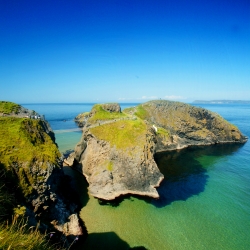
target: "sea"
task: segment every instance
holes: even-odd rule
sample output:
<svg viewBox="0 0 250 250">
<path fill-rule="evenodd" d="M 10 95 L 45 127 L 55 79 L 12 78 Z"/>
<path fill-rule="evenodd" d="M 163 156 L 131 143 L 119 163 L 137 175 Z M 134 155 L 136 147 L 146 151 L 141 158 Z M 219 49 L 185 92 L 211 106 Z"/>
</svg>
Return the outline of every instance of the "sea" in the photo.
<svg viewBox="0 0 250 250">
<path fill-rule="evenodd" d="M 160 196 L 160 200 L 136 196 L 126 196 L 111 203 L 99 204 L 98 200 L 88 194 L 88 184 L 82 175 L 68 167 L 64 168 L 65 173 L 72 176 L 82 204 L 80 215 L 86 226 L 89 234 L 87 240 L 77 249 L 120 249 L 181 250 L 206 249 L 220 249 L 231 250 L 250 249 L 250 140 L 243 144 L 230 144 L 191 148 L 158 154 L 155 159 L 159 168 L 165 177 L 158 190 Z M 74 122 L 74 117 L 80 113 L 90 111 L 93 105 L 88 103 L 76 104 L 63 103 L 61 104 L 21 104 L 25 107 L 44 115 L 54 131 L 59 150 L 63 153 L 71 152 L 81 137 L 81 131 Z M 250 138 L 250 104 L 191 104 L 216 112 L 239 128 L 243 134 Z M 122 109 L 137 105 L 133 103 L 121 104 Z"/>
</svg>

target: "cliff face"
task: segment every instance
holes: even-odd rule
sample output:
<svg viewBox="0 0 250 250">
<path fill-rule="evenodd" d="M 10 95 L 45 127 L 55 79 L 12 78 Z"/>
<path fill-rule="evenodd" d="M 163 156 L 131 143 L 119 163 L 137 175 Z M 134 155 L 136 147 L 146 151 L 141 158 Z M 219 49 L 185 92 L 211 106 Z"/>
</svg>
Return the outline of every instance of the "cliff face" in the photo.
<svg viewBox="0 0 250 250">
<path fill-rule="evenodd" d="M 40 119 L 38 114 L 35 118 L 30 118 L 31 111 L 27 110 L 19 105 L 6 102 L 0 102 L 0 135 L 0 165 L 4 167 L 7 172 L 12 175 L 15 181 L 12 185 L 16 187 L 20 194 L 18 198 L 19 202 L 26 206 L 26 212 L 29 217 L 30 224 L 36 225 L 39 220 L 41 223 L 41 228 L 48 231 L 56 229 L 64 234 L 64 236 L 69 236 L 73 238 L 84 234 L 76 211 L 77 206 L 64 196 L 63 186 L 67 180 L 63 173 L 61 156 L 54 141 L 54 134 L 48 123 L 44 120 Z M 68 223 L 75 224 L 74 229 L 68 226 Z M 15 107 L 14 111 L 10 108 L 6 110 L 6 107 Z"/>
<path fill-rule="evenodd" d="M 116 104 L 95 105 L 89 115 L 89 118 L 83 130 L 83 136 L 81 141 L 77 146 L 74 154 L 75 160 L 80 163 L 77 167 L 86 177 L 89 183 L 89 190 L 92 195 L 101 199 L 110 200 L 124 194 L 137 194 L 150 196 L 155 198 L 159 197 L 155 188 L 159 185 L 163 177 L 159 171 L 153 158 L 155 143 L 153 134 L 150 127 L 143 121 L 139 119 L 134 119 L 120 112 L 120 107 Z"/>
<path fill-rule="evenodd" d="M 74 153 L 69 157 L 68 162 L 84 174 L 89 182 L 89 190 L 90 194 L 100 199 L 111 200 L 123 194 L 133 194 L 144 195 L 156 198 L 159 196 L 155 188 L 159 185 L 163 178 L 154 160 L 154 154 L 158 152 L 179 149 L 193 145 L 208 145 L 218 143 L 242 143 L 247 140 L 235 126 L 229 123 L 217 114 L 201 108 L 197 108 L 187 104 L 177 102 L 163 101 L 152 101 L 124 110 L 122 113 L 118 104 L 95 105 L 92 109 L 90 113 L 77 117 L 83 117 L 84 121 L 82 138 L 76 147 Z"/>
</svg>

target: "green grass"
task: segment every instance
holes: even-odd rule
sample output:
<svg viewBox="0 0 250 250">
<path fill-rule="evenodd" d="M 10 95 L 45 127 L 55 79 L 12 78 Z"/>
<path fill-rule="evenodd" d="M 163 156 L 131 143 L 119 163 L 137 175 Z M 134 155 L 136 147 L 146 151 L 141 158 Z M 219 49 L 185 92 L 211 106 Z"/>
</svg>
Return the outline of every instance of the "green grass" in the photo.
<svg viewBox="0 0 250 250">
<path fill-rule="evenodd" d="M 17 249 L 23 249 L 28 250 L 30 249 L 45 250 L 60 249 L 54 245 L 54 246 L 48 241 L 47 236 L 40 233 L 37 228 L 28 228 L 24 215 L 26 210 L 26 206 L 18 206 L 17 203 L 23 204 L 25 196 L 32 194 L 33 191 L 32 184 L 44 177 L 38 176 L 32 176 L 29 171 L 32 166 L 36 164 L 43 169 L 47 169 L 47 163 L 56 165 L 60 154 L 56 146 L 48 134 L 44 131 L 42 121 L 24 118 L 8 117 L 0 117 L 0 249 L 6 250 Z M 8 114 L 18 112 L 20 106 L 9 102 L 0 102 L 0 113 Z M 11 224 L 5 222 L 9 220 L 13 220 Z"/>
<path fill-rule="evenodd" d="M 148 118 L 149 117 L 149 113 L 148 112 L 143 106 L 144 105 L 139 104 L 141 105 L 135 106 L 137 107 L 132 107 L 124 109 L 123 112 L 129 115 L 134 115 L 144 120 Z"/>
<path fill-rule="evenodd" d="M 7 114 L 14 113 L 18 113 L 18 112 L 21 107 L 20 105 L 10 102 L 2 101 L 0 101 L 0 113 Z"/>
<path fill-rule="evenodd" d="M 60 156 L 60 153 L 48 134 L 43 130 L 42 125 L 42 121 L 24 118 L 6 117 L 0 117 L 0 163 L 4 165 L 7 170 L 13 169 L 13 166 L 17 166 L 16 173 L 19 179 L 19 184 L 22 190 L 24 195 L 26 196 L 32 193 L 32 184 L 37 180 L 29 174 L 29 168 L 36 163 L 42 164 L 38 167 L 45 169 L 47 168 L 46 162 L 57 165 L 57 161 Z"/>
<path fill-rule="evenodd" d="M 12 223 L 13 224 L 7 225 L 9 224 L 0 224 L 0 249 L 7 250 L 15 250 L 13 249 L 22 250 L 20 249 L 27 250 L 51 250 L 56 249 L 56 247 L 50 244 L 48 240 L 45 235 L 41 234 L 38 229 L 39 228 L 28 228 L 26 224 L 24 219 L 20 220 L 16 220 L 14 219 Z"/>
<path fill-rule="evenodd" d="M 157 127 L 157 134 L 165 138 L 165 139 L 169 139 L 171 135 L 170 132 L 165 129 L 161 127 Z"/>
<path fill-rule="evenodd" d="M 136 108 L 136 110 L 135 115 L 144 120 L 145 119 L 149 116 L 148 111 L 144 109 L 142 105 L 138 105 Z"/>
<path fill-rule="evenodd" d="M 0 156 L 1 156 L 0 160 L 4 165 L 8 166 L 14 162 L 24 162 L 32 164 L 34 159 L 38 161 L 50 161 L 51 163 L 55 163 L 60 154 L 56 146 L 53 142 L 50 137 L 47 133 L 43 131 L 41 122 L 43 121 L 23 118 L 5 117 L 0 117 Z"/>
<path fill-rule="evenodd" d="M 130 107 L 125 109 L 124 108 L 123 113 L 128 114 L 133 114 L 135 110 L 135 107 Z"/>
<path fill-rule="evenodd" d="M 127 116 L 127 115 L 121 112 L 110 112 L 103 109 L 101 104 L 97 104 L 95 105 L 94 105 L 91 111 L 92 115 L 89 119 L 89 122 L 93 123 L 99 121 L 106 120 L 110 120 L 123 118 Z"/>
<path fill-rule="evenodd" d="M 24 159 L 30 156 L 24 156 L 25 152 L 30 155 L 30 150 L 38 149 L 39 141 L 34 142 L 36 146 L 33 145 L 30 140 L 33 136 L 29 137 L 23 130 L 23 119 L 18 118 L 12 119 L 10 117 L 0 118 L 0 135 L 1 133 L 0 142 L 0 147 L 1 151 L 0 158 L 0 249 L 7 250 L 21 249 L 25 250 L 29 250 L 33 249 L 38 250 L 44 250 L 63 249 L 51 244 L 46 236 L 38 231 L 38 228 L 29 228 L 26 224 L 26 220 L 24 216 L 26 210 L 25 206 L 17 206 L 18 202 L 23 202 L 23 196 L 18 187 L 18 179 L 24 183 L 20 184 L 23 192 L 32 187 L 28 185 L 28 181 L 24 178 L 28 178 L 23 167 L 18 170 L 26 177 L 20 178 L 20 174 L 18 174 L 18 178 L 13 172 L 13 168 L 10 167 L 12 159 Z M 10 164 L 8 168 L 6 167 L 6 163 Z M 28 186 L 24 189 L 22 185 Z M 7 221 L 12 221 L 12 223 L 7 223 Z M 49 138 L 45 139 L 49 141 Z M 26 141 L 27 145 L 24 144 Z"/>
<path fill-rule="evenodd" d="M 130 148 L 137 146 L 143 146 L 145 143 L 145 136 L 147 129 L 147 127 L 145 123 L 141 120 L 121 120 L 112 123 L 106 124 L 92 128 L 90 130 L 96 137 L 102 140 L 108 141 L 109 142 L 111 146 L 116 146 L 117 149 L 121 149 Z"/>
</svg>

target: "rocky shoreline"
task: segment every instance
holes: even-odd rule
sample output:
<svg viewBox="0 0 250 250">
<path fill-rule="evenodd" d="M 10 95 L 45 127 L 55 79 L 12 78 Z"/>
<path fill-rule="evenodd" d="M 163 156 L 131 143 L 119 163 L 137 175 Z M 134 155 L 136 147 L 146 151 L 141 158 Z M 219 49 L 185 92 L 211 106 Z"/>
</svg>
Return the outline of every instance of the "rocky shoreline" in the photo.
<svg viewBox="0 0 250 250">
<path fill-rule="evenodd" d="M 155 198 L 160 198 L 156 189 L 160 184 L 163 178 L 154 160 L 154 155 L 159 152 L 174 150 L 178 150 L 192 146 L 200 146 L 217 144 L 222 143 L 243 143 L 247 141 L 246 137 L 242 135 L 238 128 L 225 120 L 217 114 L 202 108 L 198 108 L 184 103 L 167 101 L 152 101 L 131 108 L 125 109 L 122 113 L 119 104 L 114 103 L 110 104 L 98 104 L 93 107 L 91 112 L 78 115 L 75 120 L 83 130 L 82 140 L 76 145 L 75 150 L 65 161 L 69 166 L 72 166 L 85 176 L 89 184 L 89 193 L 98 199 L 107 200 L 112 200 L 122 195 L 133 194 Z"/>
</svg>

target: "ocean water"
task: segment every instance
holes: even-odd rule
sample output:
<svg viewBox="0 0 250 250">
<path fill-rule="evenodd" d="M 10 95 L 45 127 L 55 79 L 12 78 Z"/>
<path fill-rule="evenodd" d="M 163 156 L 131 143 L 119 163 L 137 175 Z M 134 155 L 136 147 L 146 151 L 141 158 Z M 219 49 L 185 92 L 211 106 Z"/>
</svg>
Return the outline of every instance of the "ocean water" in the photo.
<svg viewBox="0 0 250 250">
<path fill-rule="evenodd" d="M 81 217 L 84 221 L 89 233 L 87 240 L 79 249 L 128 249 L 139 245 L 151 250 L 172 249 L 250 249 L 250 141 L 242 145 L 232 144 L 193 148 L 159 154 L 155 158 L 158 166 L 165 178 L 158 190 L 161 198 L 157 200 L 142 197 L 128 196 L 106 205 L 100 205 L 96 199 L 87 194 L 87 184 L 83 176 L 69 168 L 65 168 L 65 172 L 73 177 L 82 203 Z M 81 134 L 74 123 L 73 118 L 79 113 L 91 110 L 92 104 L 27 104 L 23 106 L 45 115 L 54 130 L 59 148 L 62 152 L 73 149 L 76 143 L 80 140 Z M 238 127 L 246 136 L 250 137 L 250 105 L 229 105 L 217 104 L 207 105 L 197 105 L 216 112 Z M 127 104 L 122 108 L 135 105 Z"/>
</svg>

